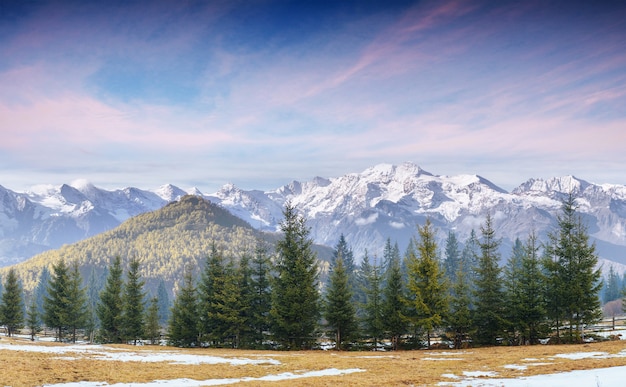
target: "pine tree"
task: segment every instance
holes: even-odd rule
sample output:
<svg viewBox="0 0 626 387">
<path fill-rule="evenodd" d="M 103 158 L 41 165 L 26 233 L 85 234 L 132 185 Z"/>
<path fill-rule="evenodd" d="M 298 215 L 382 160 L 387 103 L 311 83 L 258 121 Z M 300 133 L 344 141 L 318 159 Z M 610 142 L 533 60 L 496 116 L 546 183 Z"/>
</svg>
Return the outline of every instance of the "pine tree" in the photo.
<svg viewBox="0 0 626 387">
<path fill-rule="evenodd" d="M 272 289 L 272 304 L 270 312 L 273 333 L 277 341 L 281 343 L 285 348 L 292 349 L 309 348 L 315 340 L 314 334 L 316 330 L 319 313 L 319 295 L 317 287 L 318 278 L 316 257 L 311 247 L 312 241 L 309 236 L 310 230 L 306 227 L 304 218 L 297 215 L 294 206 L 288 201 L 283 212 L 284 218 L 281 224 L 283 236 L 276 244 L 277 254 L 276 270 L 278 275 L 274 278 Z"/>
<path fill-rule="evenodd" d="M 621 298 L 621 287 L 620 280 L 618 275 L 615 271 L 614 267 L 611 265 L 609 268 L 609 272 L 606 279 L 603 295 L 603 302 L 606 303 Z"/>
<path fill-rule="evenodd" d="M 497 344 L 497 338 L 501 337 L 506 324 L 504 317 L 504 293 L 502 289 L 502 285 L 501 270 L 498 264 L 500 257 L 498 251 L 500 241 L 496 239 L 491 216 L 487 215 L 485 226 L 481 227 L 482 239 L 479 243 L 481 254 L 478 260 L 478 265 L 476 269 L 475 292 L 474 296 L 476 301 L 474 316 L 474 324 L 476 328 L 476 340 L 478 344 L 483 344 L 492 345 Z"/>
<path fill-rule="evenodd" d="M 123 304 L 122 300 L 123 282 L 122 276 L 123 272 L 121 265 L 121 258 L 117 255 L 109 269 L 104 289 L 100 292 L 100 301 L 96 309 L 97 315 L 100 321 L 100 329 L 102 340 L 106 343 L 122 343 L 122 316 Z"/>
<path fill-rule="evenodd" d="M 144 337 L 153 345 L 158 343 L 160 338 L 159 306 L 159 302 L 158 297 L 152 297 L 146 314 L 144 332 Z"/>
<path fill-rule="evenodd" d="M 367 337 L 373 339 L 373 348 L 378 349 L 378 344 L 382 339 L 384 335 L 383 299 L 382 288 L 381 268 L 377 263 L 375 257 L 373 264 L 370 265 L 368 255 L 366 251 L 362 261 L 360 271 L 363 275 L 363 280 L 362 285 L 365 291 L 366 297 L 362 318 L 363 322 L 363 330 Z"/>
<path fill-rule="evenodd" d="M 522 321 L 523 336 L 531 344 L 537 344 L 541 335 L 546 331 L 545 326 L 546 313 L 545 294 L 546 279 L 542 270 L 539 254 L 539 246 L 536 236 L 533 232 L 529 237 L 525 247 L 525 253 L 523 257 L 521 274 L 520 279 L 520 288 L 522 289 L 520 296 L 522 301 L 520 305 Z"/>
<path fill-rule="evenodd" d="M 468 339 L 471 335 L 473 327 L 472 304 L 472 285 L 470 281 L 471 276 L 467 272 L 465 266 L 465 261 L 461 260 L 457 269 L 454 282 L 451 287 L 450 312 L 447 319 L 449 327 L 453 334 L 454 347 L 457 349 L 463 348 L 466 344 Z"/>
<path fill-rule="evenodd" d="M 169 294 L 165 286 L 165 281 L 162 279 L 160 279 L 157 288 L 158 312 L 159 322 L 160 326 L 165 326 L 170 316 L 171 303 L 170 299 Z"/>
<path fill-rule="evenodd" d="M 401 336 L 406 333 L 408 323 L 406 302 L 399 259 L 395 258 L 388 264 L 390 265 L 385 275 L 386 281 L 383 292 L 384 298 L 382 309 L 383 325 L 386 335 L 391 339 L 393 351 L 399 348 Z"/>
<path fill-rule="evenodd" d="M 219 302 L 223 301 L 220 299 L 218 294 L 223 288 L 226 282 L 225 273 L 224 260 L 222 255 L 217 249 L 216 243 L 212 243 L 210 255 L 208 256 L 198 289 L 198 308 L 200 312 L 199 320 L 200 324 L 200 334 L 204 340 L 209 340 L 214 345 L 220 344 L 222 337 L 220 330 L 220 322 L 218 318 L 219 310 Z"/>
<path fill-rule="evenodd" d="M 37 311 L 40 317 L 44 315 L 44 300 L 48 295 L 47 290 L 48 286 L 51 276 L 47 266 L 44 266 L 38 280 L 37 285 L 34 291 L 35 302 L 37 305 Z"/>
<path fill-rule="evenodd" d="M 600 279 L 601 273 L 596 267 L 598 258 L 595 252 L 595 244 L 589 244 L 589 236 L 580 217 L 576 215 L 575 198 L 571 193 L 563 203 L 562 213 L 558 218 L 558 231 L 549 235 L 550 242 L 546 248 L 548 259 L 544 260 L 544 264 L 549 276 L 548 282 L 550 286 L 548 296 L 550 303 L 550 314 L 557 328 L 557 342 L 560 338 L 559 326 L 566 320 L 569 324 L 569 340 L 581 341 L 581 329 L 584 324 L 590 324 L 598 321 L 601 317 L 599 294 L 601 287 Z"/>
<path fill-rule="evenodd" d="M 99 324 L 99 320 L 96 311 L 99 300 L 99 296 L 100 290 L 95 269 L 96 268 L 92 268 L 88 282 L 86 294 L 87 296 L 87 305 L 86 334 L 90 338 L 90 342 L 93 342 L 97 327 Z"/>
<path fill-rule="evenodd" d="M 235 274 L 238 281 L 237 286 L 238 293 L 237 298 L 238 321 L 239 325 L 237 335 L 238 339 L 236 345 L 240 348 L 252 348 L 255 344 L 255 330 L 253 327 L 254 314 L 252 309 L 255 296 L 255 291 L 251 263 L 251 257 L 247 254 L 243 254 L 239 261 L 239 266 L 238 270 Z"/>
<path fill-rule="evenodd" d="M 68 290 L 70 286 L 69 269 L 62 258 L 56 265 L 53 265 L 53 272 L 48 283 L 47 294 L 44 299 L 44 310 L 43 321 L 48 327 L 56 330 L 57 341 L 63 341 L 63 333 L 68 329 L 69 324 L 67 312 L 70 306 L 69 303 Z"/>
<path fill-rule="evenodd" d="M 449 284 L 452 284 L 456 282 L 456 274 L 460 265 L 461 259 L 461 254 L 459 248 L 459 244 L 456 235 L 453 231 L 449 231 L 446 239 L 445 246 L 445 257 L 443 265 L 444 272 Z"/>
<path fill-rule="evenodd" d="M 192 347 L 198 345 L 199 331 L 200 322 L 198 318 L 198 305 L 197 292 L 194 281 L 193 274 L 193 267 L 188 266 L 185 271 L 183 280 L 183 284 L 174 301 L 170 316 L 168 333 L 170 345 L 182 347 Z"/>
<path fill-rule="evenodd" d="M 87 303 L 87 299 L 85 290 L 82 286 L 82 278 L 79 269 L 78 263 L 74 262 L 69 270 L 69 278 L 67 292 L 66 294 L 67 306 L 65 313 L 68 328 L 72 336 L 72 342 L 76 343 L 78 330 L 84 328 L 87 322 L 88 314 Z"/>
<path fill-rule="evenodd" d="M 35 298 L 33 297 L 30 303 L 27 311 L 26 326 L 29 329 L 31 337 L 31 341 L 35 341 L 35 336 L 41 328 L 40 321 L 37 304 Z"/>
<path fill-rule="evenodd" d="M 332 330 L 337 349 L 341 350 L 348 343 L 357 337 L 357 332 L 358 326 L 356 318 L 356 312 L 352 302 L 352 293 L 349 284 L 349 276 L 343 264 L 343 259 L 340 252 L 334 261 L 335 265 L 332 269 L 329 285 L 326 294 L 324 307 L 324 316 L 327 322 L 328 327 Z"/>
<path fill-rule="evenodd" d="M 525 329 L 523 321 L 523 313 L 521 280 L 522 274 L 522 263 L 525 255 L 524 246 L 518 237 L 514 242 L 511 255 L 503 271 L 504 275 L 504 290 L 506 298 L 505 308 L 507 321 L 510 325 L 508 330 L 510 334 L 512 342 L 519 344 L 523 343 L 522 333 Z"/>
<path fill-rule="evenodd" d="M 263 242 L 258 240 L 255 252 L 251 267 L 251 286 L 253 291 L 253 295 L 250 304 L 251 318 L 250 323 L 250 327 L 253 332 L 253 342 L 257 347 L 261 347 L 264 341 L 266 333 L 270 328 L 270 320 L 269 316 L 271 307 L 271 292 L 270 281 L 271 261 L 267 253 L 267 248 Z"/>
<path fill-rule="evenodd" d="M 136 346 L 137 340 L 141 338 L 144 332 L 144 306 L 145 293 L 143 290 L 144 282 L 141 278 L 139 272 L 139 262 L 136 258 L 132 258 L 129 263 L 129 269 L 127 273 L 127 278 L 126 283 L 123 289 L 122 306 L 122 318 L 123 325 L 122 334 L 126 341 L 131 340 Z"/>
<path fill-rule="evenodd" d="M 22 328 L 24 320 L 24 306 L 21 287 L 14 269 L 10 269 L 7 275 L 3 291 L 1 295 L 0 312 L 0 324 L 5 326 L 7 331 L 7 336 L 11 337 L 18 329 Z"/>
<path fill-rule="evenodd" d="M 408 260 L 408 271 L 409 279 L 408 288 L 411 296 L 412 306 L 416 313 L 414 319 L 415 325 L 426 331 L 428 348 L 430 345 L 431 332 L 442 325 L 449 307 L 447 294 L 448 290 L 446 282 L 437 257 L 437 248 L 434 231 L 428 218 L 422 228 L 418 226 L 419 240 L 417 244 L 418 256 Z"/>
</svg>

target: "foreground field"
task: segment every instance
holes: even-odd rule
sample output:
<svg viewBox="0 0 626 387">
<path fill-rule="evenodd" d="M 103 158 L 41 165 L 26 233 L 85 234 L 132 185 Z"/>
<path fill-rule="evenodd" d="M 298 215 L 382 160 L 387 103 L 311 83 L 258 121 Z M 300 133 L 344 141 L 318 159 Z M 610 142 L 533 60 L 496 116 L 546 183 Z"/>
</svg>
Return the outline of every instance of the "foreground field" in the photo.
<svg viewBox="0 0 626 387">
<path fill-rule="evenodd" d="M 515 381 L 527 385 L 546 384 L 538 379 L 519 380 L 523 377 L 567 372 L 575 370 L 596 370 L 609 367 L 626 367 L 626 342 L 620 341 L 561 346 L 501 347 L 448 351 L 406 351 L 382 353 L 321 351 L 289 352 L 207 349 L 178 349 L 167 347 L 150 347 L 83 345 L 70 345 L 50 343 L 34 343 L 21 339 L 3 338 L 0 342 L 1 385 L 10 386 L 100 386 L 105 385 L 132 386 L 196 386 L 230 384 L 285 386 L 380 386 L 403 385 L 427 386 L 434 385 L 483 385 L 492 380 L 495 385 L 515 385 Z M 592 385 L 612 386 L 615 378 L 605 371 L 594 371 Z M 554 380 L 571 378 L 580 381 L 583 374 L 556 374 L 550 384 L 555 385 Z M 619 371 L 623 376 L 625 368 L 612 368 L 607 371 Z"/>
</svg>

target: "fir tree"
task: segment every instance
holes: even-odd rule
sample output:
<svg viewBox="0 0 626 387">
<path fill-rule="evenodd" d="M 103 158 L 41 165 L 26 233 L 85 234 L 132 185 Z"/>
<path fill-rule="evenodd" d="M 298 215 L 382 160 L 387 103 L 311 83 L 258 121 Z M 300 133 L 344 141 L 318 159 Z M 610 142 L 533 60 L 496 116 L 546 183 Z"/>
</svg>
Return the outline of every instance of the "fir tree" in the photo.
<svg viewBox="0 0 626 387">
<path fill-rule="evenodd" d="M 79 269 L 78 263 L 74 262 L 69 270 L 69 278 L 66 296 L 67 305 L 64 313 L 68 328 L 72 337 L 72 342 L 76 343 L 78 330 L 85 327 L 88 319 L 87 299 L 85 290 L 82 286 L 82 278 Z"/>
<path fill-rule="evenodd" d="M 236 345 L 241 348 L 252 348 L 255 344 L 255 330 L 253 327 L 254 314 L 252 309 L 255 296 L 254 282 L 252 277 L 251 258 L 248 254 L 243 254 L 239 261 L 239 267 L 236 273 L 236 279 L 238 280 L 237 287 L 238 292 L 237 297 L 238 321 L 239 325 L 237 335 L 238 339 Z"/>
<path fill-rule="evenodd" d="M 122 333 L 125 340 L 132 340 L 136 346 L 137 340 L 141 338 L 144 332 L 144 305 L 145 293 L 143 290 L 144 282 L 141 278 L 139 272 L 139 262 L 136 258 L 130 259 L 126 283 L 123 289 L 122 306 L 123 304 L 122 314 L 123 328 Z"/>
<path fill-rule="evenodd" d="M 603 302 L 606 303 L 618 299 L 622 297 L 622 291 L 619 277 L 614 268 L 612 264 L 609 269 L 603 291 Z"/>
<path fill-rule="evenodd" d="M 569 322 L 569 336 L 571 340 L 582 341 L 580 334 L 583 325 L 597 322 L 601 317 L 599 294 L 601 287 L 600 277 L 601 273 L 596 267 L 598 259 L 595 250 L 595 244 L 589 244 L 589 236 L 580 216 L 576 216 L 575 198 L 571 193 L 563 203 L 562 213 L 558 218 L 558 231 L 549 235 L 550 242 L 546 247 L 548 259 L 544 261 L 545 265 L 550 277 L 549 297 L 552 307 L 558 302 L 561 306 L 555 311 L 550 311 L 557 327 L 557 339 L 560 339 L 559 330 L 559 320 Z"/>
<path fill-rule="evenodd" d="M 502 289 L 502 285 L 501 270 L 498 264 L 500 257 L 498 251 L 500 241 L 496 239 L 491 216 L 487 215 L 485 226 L 481 227 L 482 239 L 479 243 L 481 251 L 476 271 L 475 290 L 475 301 L 474 324 L 476 328 L 476 339 L 477 343 L 482 344 L 493 345 L 497 343 L 497 338 L 502 336 L 506 321 L 503 316 L 505 312 L 504 307 L 504 293 Z"/>
<path fill-rule="evenodd" d="M 390 265 L 386 273 L 386 282 L 383 292 L 384 296 L 384 300 L 382 308 L 383 326 L 386 334 L 390 339 L 392 343 L 392 350 L 398 350 L 400 343 L 400 339 L 407 329 L 408 322 L 405 296 L 399 259 L 395 258 L 391 260 Z"/>
<path fill-rule="evenodd" d="M 144 337 L 153 345 L 158 343 L 160 338 L 159 306 L 159 302 L 158 297 L 154 297 L 150 299 L 150 304 L 147 310 L 145 321 L 144 333 Z"/>
<path fill-rule="evenodd" d="M 37 311 L 40 317 L 44 315 L 44 300 L 48 295 L 47 290 L 48 286 L 51 276 L 47 266 L 44 266 L 41 273 L 36 287 L 34 291 L 35 302 L 37 306 Z"/>
<path fill-rule="evenodd" d="M 456 282 L 456 275 L 460 266 L 461 260 L 461 254 L 458 241 L 456 235 L 453 231 L 449 231 L 446 239 L 445 246 L 445 251 L 444 253 L 445 257 L 443 265 L 443 269 L 449 284 L 452 284 Z"/>
<path fill-rule="evenodd" d="M 253 294 L 250 304 L 251 318 L 250 323 L 250 327 L 253 332 L 253 341 L 257 347 L 262 346 L 266 333 L 270 328 L 270 321 L 269 317 L 271 306 L 271 293 L 270 280 L 271 262 L 267 252 L 267 248 L 262 241 L 258 240 L 255 255 L 252 261 L 251 268 L 251 283 Z"/>
<path fill-rule="evenodd" d="M 349 284 L 349 276 L 343 264 L 343 259 L 340 252 L 334 261 L 335 265 L 332 269 L 329 285 L 326 293 L 324 314 L 328 327 L 332 330 L 337 349 L 342 350 L 347 343 L 357 337 L 357 328 L 358 328 L 355 309 L 352 303 L 352 293 Z"/>
<path fill-rule="evenodd" d="M 458 349 L 463 348 L 466 344 L 468 339 L 471 335 L 473 326 L 472 309 L 472 299 L 471 284 L 469 281 L 471 277 L 467 272 L 464 266 L 465 262 L 461 260 L 457 269 L 454 282 L 451 287 L 450 312 L 447 319 L 450 330 L 453 335 L 454 348 Z"/>
<path fill-rule="evenodd" d="M 86 333 L 89 338 L 92 343 L 94 339 L 95 332 L 99 323 L 98 317 L 96 312 L 99 299 L 100 286 L 99 286 L 95 268 L 92 268 L 89 278 L 86 292 L 87 296 L 87 308 Z"/>
<path fill-rule="evenodd" d="M 21 287 L 14 269 L 10 269 L 6 277 L 6 281 L 4 283 L 3 291 L 1 295 L 0 312 L 0 324 L 6 326 L 7 336 L 11 337 L 18 329 L 22 328 L 24 320 L 24 306 Z"/>
<path fill-rule="evenodd" d="M 171 312 L 168 333 L 170 345 L 182 347 L 192 347 L 198 345 L 199 329 L 198 329 L 200 322 L 198 318 L 197 293 L 193 276 L 193 267 L 188 266 L 185 271 L 183 280 L 183 284 L 176 297 Z"/>
<path fill-rule="evenodd" d="M 58 341 L 63 341 L 63 334 L 68 328 L 69 324 L 67 312 L 70 307 L 69 303 L 68 290 L 70 286 L 69 270 L 64 260 L 60 260 L 56 265 L 53 265 L 53 272 L 48 283 L 47 291 L 47 295 L 44 299 L 44 310 L 43 321 L 48 327 L 56 330 L 56 336 Z"/>
<path fill-rule="evenodd" d="M 276 270 L 278 275 L 274 278 L 272 289 L 272 304 L 270 312 L 273 333 L 277 341 L 281 343 L 285 348 L 294 349 L 309 348 L 315 340 L 314 334 L 316 330 L 319 313 L 319 295 L 317 287 L 318 282 L 316 257 L 311 248 L 312 242 L 309 236 L 310 230 L 306 227 L 304 218 L 296 214 L 295 207 L 288 201 L 283 212 L 284 218 L 281 224 L 283 236 L 276 244 L 277 254 Z"/>
<path fill-rule="evenodd" d="M 30 303 L 27 311 L 26 326 L 29 330 L 31 338 L 31 342 L 35 340 L 35 336 L 41 328 L 40 321 L 37 304 L 35 298 L 33 297 Z"/>
<path fill-rule="evenodd" d="M 363 275 L 363 286 L 366 297 L 365 305 L 363 307 L 363 330 L 366 335 L 373 340 L 373 348 L 378 349 L 378 344 L 382 339 L 384 335 L 383 299 L 382 288 L 381 267 L 377 264 L 376 260 L 370 265 L 368 255 L 366 251 L 362 261 L 360 271 Z"/>
<path fill-rule="evenodd" d="M 160 326 L 165 326 L 170 316 L 171 303 L 168 291 L 167 291 L 164 280 L 160 278 L 157 288 L 158 310 L 158 314 L 159 322 Z"/>
<path fill-rule="evenodd" d="M 507 321 L 510 325 L 509 330 L 513 342 L 519 344 L 523 343 L 523 339 L 520 335 L 525 328 L 523 327 L 522 294 L 521 282 L 522 272 L 522 263 L 525 255 L 524 246 L 518 237 L 513 243 L 512 253 L 503 271 L 504 275 L 504 288 L 506 299 L 505 308 Z"/>
<path fill-rule="evenodd" d="M 448 310 L 447 285 L 437 257 L 437 248 L 434 231 L 428 218 L 423 228 L 418 226 L 419 240 L 417 244 L 418 257 L 412 257 L 408 262 L 409 281 L 408 286 L 410 293 L 413 307 L 416 313 L 414 319 L 415 325 L 426 331 L 428 348 L 430 345 L 431 332 L 441 326 Z"/>
<path fill-rule="evenodd" d="M 122 343 L 122 329 L 123 323 L 122 316 L 123 304 L 122 299 L 123 285 L 121 261 L 120 257 L 116 255 L 109 269 L 104 289 L 100 292 L 100 301 L 96 309 L 97 315 L 100 321 L 100 329 L 102 340 L 106 343 Z"/>
<path fill-rule="evenodd" d="M 217 249 L 215 243 L 212 243 L 210 255 L 208 256 L 198 289 L 198 308 L 200 312 L 199 323 L 200 321 L 200 335 L 206 340 L 210 340 L 215 346 L 219 343 L 223 337 L 220 331 L 220 322 L 218 318 L 220 297 L 218 293 L 223 290 L 226 281 L 225 274 L 224 260 L 222 255 Z"/>
</svg>

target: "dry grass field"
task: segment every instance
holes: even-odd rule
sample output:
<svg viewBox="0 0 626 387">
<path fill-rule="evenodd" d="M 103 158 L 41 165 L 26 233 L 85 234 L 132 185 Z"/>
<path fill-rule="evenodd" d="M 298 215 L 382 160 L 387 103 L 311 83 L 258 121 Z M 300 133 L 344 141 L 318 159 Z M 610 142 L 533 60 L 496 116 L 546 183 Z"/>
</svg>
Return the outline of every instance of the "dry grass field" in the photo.
<svg viewBox="0 0 626 387">
<path fill-rule="evenodd" d="M 286 352 L 212 349 L 181 349 L 149 346 L 137 347 L 122 345 L 111 346 L 69 345 L 39 342 L 34 344 L 26 340 L 1 337 L 0 343 L 0 386 L 34 386 L 72 382 L 145 383 L 157 380 L 168 380 L 185 378 L 198 380 L 256 378 L 287 373 L 300 374 L 311 371 L 359 369 L 361 371 L 337 375 L 328 375 L 270 381 L 248 379 L 244 385 L 301 386 L 428 386 L 443 382 L 453 382 L 449 375 L 463 376 L 463 372 L 494 372 L 500 378 L 626 365 L 626 341 L 615 341 L 577 345 L 543 345 L 539 346 L 476 348 L 458 351 L 423 350 L 391 352 L 348 352 L 326 351 Z M 168 359 L 172 356 L 196 358 L 213 357 L 229 360 L 248 359 L 255 363 L 236 365 L 227 363 L 213 364 L 199 362 L 175 363 Z M 556 355 L 574 353 L 583 359 L 572 359 Z M 111 353 L 111 357 L 102 356 Z"/>
</svg>

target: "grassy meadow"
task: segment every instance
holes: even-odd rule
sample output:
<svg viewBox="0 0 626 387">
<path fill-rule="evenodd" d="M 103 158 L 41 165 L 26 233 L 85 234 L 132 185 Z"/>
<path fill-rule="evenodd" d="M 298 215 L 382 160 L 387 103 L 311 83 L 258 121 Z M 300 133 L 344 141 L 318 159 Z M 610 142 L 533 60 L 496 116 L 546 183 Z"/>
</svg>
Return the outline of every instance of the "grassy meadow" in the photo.
<svg viewBox="0 0 626 387">
<path fill-rule="evenodd" d="M 243 385 L 302 386 L 384 386 L 399 385 L 430 386 L 442 382 L 454 382 L 450 375 L 463 376 L 463 372 L 494 372 L 499 378 L 514 377 L 626 365 L 626 341 L 612 341 L 579 345 L 541 345 L 535 346 L 475 348 L 464 350 L 425 350 L 385 352 L 296 351 L 292 352 L 215 349 L 181 349 L 168 347 L 115 345 L 109 346 L 81 345 L 76 352 L 62 352 L 65 344 L 38 342 L 34 344 L 27 340 L 2 337 L 0 341 L 0 386 L 36 386 L 72 382 L 145 383 L 157 380 L 168 380 L 185 378 L 199 380 L 242 378 L 255 378 L 286 373 L 300 374 L 309 371 L 359 369 L 363 371 L 340 375 L 329 375 L 272 381 L 246 381 Z M 117 354 L 133 353 L 138 358 L 172 354 L 231 359 L 252 359 L 260 362 L 254 364 L 176 364 L 166 361 L 103 360 L 98 354 L 103 352 Z M 48 347 L 49 352 L 22 350 L 30 345 Z M 555 356 L 574 352 L 580 359 Z"/>
</svg>

